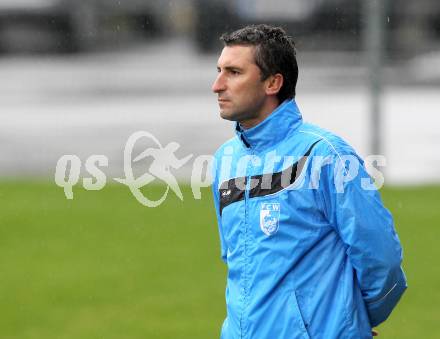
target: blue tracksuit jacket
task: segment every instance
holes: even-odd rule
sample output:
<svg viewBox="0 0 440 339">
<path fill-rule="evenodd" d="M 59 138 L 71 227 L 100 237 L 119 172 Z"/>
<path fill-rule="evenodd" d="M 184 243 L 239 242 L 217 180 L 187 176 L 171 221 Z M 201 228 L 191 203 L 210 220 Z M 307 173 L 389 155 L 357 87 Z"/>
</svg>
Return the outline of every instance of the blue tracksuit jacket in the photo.
<svg viewBox="0 0 440 339">
<path fill-rule="evenodd" d="M 224 144 L 216 153 L 215 158 L 213 190 L 221 243 L 221 255 L 228 267 L 226 295 L 227 313 L 221 332 L 221 339 L 371 338 L 371 327 L 376 326 L 387 318 L 406 288 L 406 280 L 401 267 L 402 253 L 400 243 L 394 229 L 391 215 L 383 206 L 379 195 L 359 158 L 351 147 L 338 137 L 313 125 L 304 123 L 294 99 L 283 102 L 265 121 L 250 129 L 243 131 L 237 123 L 237 136 Z"/>
</svg>

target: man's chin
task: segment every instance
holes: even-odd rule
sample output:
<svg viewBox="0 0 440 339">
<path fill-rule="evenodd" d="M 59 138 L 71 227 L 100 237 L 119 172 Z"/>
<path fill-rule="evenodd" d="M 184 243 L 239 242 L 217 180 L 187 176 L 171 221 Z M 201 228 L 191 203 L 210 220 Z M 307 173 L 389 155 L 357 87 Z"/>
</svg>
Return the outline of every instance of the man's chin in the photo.
<svg viewBox="0 0 440 339">
<path fill-rule="evenodd" d="M 237 117 L 236 114 L 227 111 L 221 110 L 220 111 L 220 117 L 225 120 L 233 121 L 237 121 Z"/>
</svg>

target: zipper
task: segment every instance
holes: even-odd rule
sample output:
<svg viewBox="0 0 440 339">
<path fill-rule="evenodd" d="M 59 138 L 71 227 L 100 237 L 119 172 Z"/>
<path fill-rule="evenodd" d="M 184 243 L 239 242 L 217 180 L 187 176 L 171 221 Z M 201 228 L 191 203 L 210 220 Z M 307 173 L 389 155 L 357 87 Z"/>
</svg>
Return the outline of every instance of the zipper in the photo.
<svg viewBox="0 0 440 339">
<path fill-rule="evenodd" d="M 245 324 L 244 318 L 247 306 L 248 292 L 247 280 L 248 260 L 247 254 L 248 228 L 249 210 L 248 206 L 250 190 L 251 175 L 249 175 L 251 172 L 254 153 L 249 143 L 241 131 L 240 138 L 243 143 L 247 149 L 247 151 L 251 158 L 246 167 L 245 184 L 244 204 L 245 209 L 244 214 L 244 227 L 243 234 L 244 240 L 243 257 L 244 261 L 243 272 L 243 302 L 242 309 L 240 317 L 240 339 L 244 339 L 246 337 Z"/>
<path fill-rule="evenodd" d="M 243 254 L 244 258 L 243 277 L 244 278 L 243 285 L 243 289 L 244 293 L 243 298 L 243 305 L 242 312 L 240 320 L 241 330 L 241 338 L 246 338 L 246 333 L 244 323 L 244 318 L 247 306 L 248 298 L 248 253 L 248 243 L 249 221 L 250 212 L 249 207 L 249 201 L 251 182 L 252 175 L 251 174 L 253 158 L 254 154 L 253 150 L 249 146 L 249 154 L 251 158 L 247 165 L 246 172 L 245 192 L 244 199 L 245 208 L 244 223 L 244 247 Z"/>
</svg>

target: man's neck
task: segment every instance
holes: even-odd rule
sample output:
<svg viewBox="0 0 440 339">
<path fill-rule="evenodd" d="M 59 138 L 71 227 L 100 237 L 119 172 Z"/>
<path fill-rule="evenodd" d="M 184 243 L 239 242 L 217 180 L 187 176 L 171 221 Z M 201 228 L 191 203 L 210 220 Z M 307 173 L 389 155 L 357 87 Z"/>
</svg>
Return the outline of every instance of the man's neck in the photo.
<svg viewBox="0 0 440 339">
<path fill-rule="evenodd" d="M 274 97 L 267 101 L 260 111 L 260 113 L 255 118 L 249 119 L 243 121 L 239 121 L 240 126 L 244 129 L 244 130 L 249 129 L 257 125 L 263 121 L 269 116 L 271 115 L 274 110 L 278 107 L 280 103 L 276 97 Z"/>
</svg>

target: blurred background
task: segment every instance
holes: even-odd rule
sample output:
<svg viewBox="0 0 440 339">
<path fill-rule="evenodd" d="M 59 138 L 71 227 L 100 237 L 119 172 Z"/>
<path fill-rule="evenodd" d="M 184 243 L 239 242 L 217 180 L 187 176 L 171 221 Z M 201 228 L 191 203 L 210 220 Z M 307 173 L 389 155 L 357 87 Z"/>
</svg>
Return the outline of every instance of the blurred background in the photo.
<svg viewBox="0 0 440 339">
<path fill-rule="evenodd" d="M 399 308 L 381 329 L 383 338 L 438 338 L 440 268 L 434 260 L 440 255 L 434 242 L 438 238 L 440 190 L 440 2 L 436 0 L 391 0 L 385 1 L 337 0 L 155 0 L 0 0 L 0 237 L 0 338 L 217 338 L 224 314 L 225 267 L 220 263 L 216 227 L 209 190 L 204 190 L 201 201 L 194 200 L 187 185 L 192 163 L 175 173 L 182 182 L 184 203 L 172 196 L 159 208 L 149 209 L 138 204 L 127 188 L 115 183 L 98 192 L 84 191 L 78 183 L 73 201 L 68 201 L 53 179 L 57 160 L 64 154 L 76 154 L 83 162 L 94 153 L 108 156 L 107 179 L 123 175 L 123 150 L 128 137 L 138 129 L 150 132 L 164 145 L 176 140 L 181 146 L 176 155 L 208 155 L 233 135 L 233 125 L 220 119 L 215 96 L 210 89 L 216 74 L 216 62 L 221 49 L 220 34 L 250 23 L 270 23 L 283 26 L 296 40 L 300 72 L 296 99 L 305 119 L 337 133 L 354 146 L 362 156 L 381 154 L 386 155 L 384 201 L 393 213 L 405 251 L 405 265 L 410 287 Z M 160 196 L 163 187 L 158 184 L 147 188 L 148 194 Z"/>
</svg>

